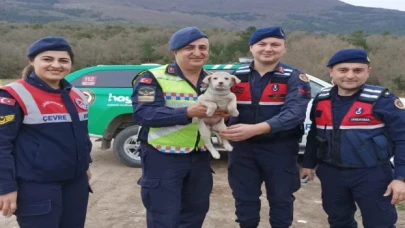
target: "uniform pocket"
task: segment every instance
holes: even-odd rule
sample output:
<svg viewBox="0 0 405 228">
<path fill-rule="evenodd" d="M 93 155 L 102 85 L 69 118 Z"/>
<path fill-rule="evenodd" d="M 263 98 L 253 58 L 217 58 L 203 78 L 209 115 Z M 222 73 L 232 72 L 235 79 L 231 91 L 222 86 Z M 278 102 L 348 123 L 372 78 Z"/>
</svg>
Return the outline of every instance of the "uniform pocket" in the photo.
<svg viewBox="0 0 405 228">
<path fill-rule="evenodd" d="M 143 177 L 139 179 L 138 182 L 139 185 L 146 188 L 157 188 L 159 184 L 160 180 L 161 179 L 155 178 L 148 179 Z"/>
<path fill-rule="evenodd" d="M 33 167 L 36 168 L 40 168 L 42 164 L 41 151 L 41 147 L 39 146 L 36 148 L 34 161 L 33 163 Z"/>
<path fill-rule="evenodd" d="M 394 224 L 397 219 L 397 215 L 395 206 L 391 204 L 390 198 L 382 200 L 379 201 L 376 201 L 377 207 L 380 209 L 378 223 L 381 224 Z"/>
<path fill-rule="evenodd" d="M 43 201 L 34 203 L 18 203 L 18 206 L 15 214 L 18 216 L 36 216 L 48 214 L 51 212 L 52 208 L 51 204 L 51 200 L 45 200 L 47 201 Z"/>
<path fill-rule="evenodd" d="M 290 175 L 291 175 L 291 188 L 292 192 L 295 192 L 299 190 L 301 186 L 301 182 L 299 174 L 299 169 L 297 165 L 296 167 L 286 168 L 285 171 L 286 172 Z"/>
<path fill-rule="evenodd" d="M 346 149 L 352 149 L 356 152 L 352 154 L 350 153 L 341 153 L 343 163 L 355 166 L 361 166 L 372 167 L 376 165 L 379 159 L 377 157 L 373 140 L 371 139 L 364 140 L 357 134 L 351 131 L 347 131 L 345 135 L 346 139 L 350 144 L 351 148 Z"/>
<path fill-rule="evenodd" d="M 142 188 L 141 189 L 141 195 L 142 201 L 146 209 L 150 209 L 151 203 L 151 191 L 153 191 L 157 189 L 160 183 L 160 179 L 154 178 L 150 178 L 141 177 L 138 181 L 138 186 L 139 184 Z"/>
<path fill-rule="evenodd" d="M 390 152 L 387 138 L 384 135 L 380 135 L 372 138 L 374 145 L 375 152 L 379 160 L 386 160 L 391 156 Z"/>
</svg>

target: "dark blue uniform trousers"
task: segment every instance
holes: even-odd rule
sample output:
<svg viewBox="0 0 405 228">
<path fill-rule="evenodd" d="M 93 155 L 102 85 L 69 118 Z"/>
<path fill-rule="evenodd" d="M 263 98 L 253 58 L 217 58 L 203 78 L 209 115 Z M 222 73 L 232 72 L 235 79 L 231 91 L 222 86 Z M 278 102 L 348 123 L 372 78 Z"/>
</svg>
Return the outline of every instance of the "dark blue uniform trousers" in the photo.
<svg viewBox="0 0 405 228">
<path fill-rule="evenodd" d="M 322 192 L 323 207 L 328 216 L 328 220 L 331 228 L 357 228 L 357 224 L 354 218 L 356 207 L 356 202 L 359 207 L 362 217 L 364 228 L 394 228 L 397 218 L 395 206 L 391 204 L 392 195 L 387 197 L 383 196 L 386 191 L 387 187 L 393 179 L 393 171 L 390 164 L 385 165 L 373 168 L 355 169 L 345 170 L 323 163 L 317 167 L 316 173 L 321 182 Z"/>
<path fill-rule="evenodd" d="M 193 152 L 189 154 L 169 154 L 160 152 L 148 145 L 141 144 L 141 157 L 143 165 L 143 173 L 138 182 L 141 187 L 141 193 L 142 201 L 147 211 L 147 228 L 201 228 L 209 208 L 209 199 L 213 184 L 212 170 L 210 164 L 210 156 L 209 152 Z"/>
<path fill-rule="evenodd" d="M 22 228 L 84 228 L 89 194 L 89 184 L 87 175 L 84 175 L 80 178 L 68 181 L 45 183 L 39 183 L 23 180 L 19 180 L 18 183 L 17 210 L 15 214 L 17 218 L 18 225 Z"/>
<path fill-rule="evenodd" d="M 229 153 L 228 174 L 228 180 L 235 200 L 237 221 L 242 228 L 256 228 L 259 224 L 261 203 L 259 198 L 262 194 L 261 189 L 262 183 L 265 183 L 267 193 L 267 197 L 270 207 L 270 223 L 273 228 L 287 228 L 291 226 L 293 219 L 293 204 L 295 200 L 293 193 L 297 191 L 300 187 L 299 169 L 297 165 L 298 147 L 298 140 L 286 140 L 282 141 L 263 144 L 254 144 L 246 142 L 233 143 L 234 150 Z"/>
</svg>

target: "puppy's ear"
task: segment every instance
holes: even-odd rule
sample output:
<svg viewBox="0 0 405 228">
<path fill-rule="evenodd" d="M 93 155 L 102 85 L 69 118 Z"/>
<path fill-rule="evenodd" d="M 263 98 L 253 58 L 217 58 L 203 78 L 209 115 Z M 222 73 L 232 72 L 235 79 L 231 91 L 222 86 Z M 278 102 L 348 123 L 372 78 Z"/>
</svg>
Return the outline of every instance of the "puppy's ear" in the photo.
<svg viewBox="0 0 405 228">
<path fill-rule="evenodd" d="M 235 84 L 242 82 L 241 81 L 239 78 L 233 75 L 232 74 L 232 78 Z"/>
<path fill-rule="evenodd" d="M 211 78 L 212 75 L 210 74 L 204 77 L 206 78 L 203 79 L 203 83 L 208 84 L 209 84 L 209 82 Z"/>
</svg>

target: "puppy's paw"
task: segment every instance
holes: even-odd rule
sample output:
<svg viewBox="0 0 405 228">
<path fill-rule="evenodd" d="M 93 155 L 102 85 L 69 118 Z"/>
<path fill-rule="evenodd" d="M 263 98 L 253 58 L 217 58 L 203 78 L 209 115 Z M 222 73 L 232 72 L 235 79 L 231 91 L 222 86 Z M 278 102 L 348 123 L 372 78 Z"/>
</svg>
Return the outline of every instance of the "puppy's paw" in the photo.
<svg viewBox="0 0 405 228">
<path fill-rule="evenodd" d="M 216 152 L 212 153 L 211 152 L 212 157 L 216 159 L 220 159 L 220 154 L 218 152 L 214 153 Z"/>
<path fill-rule="evenodd" d="M 239 114 L 238 110 L 235 109 L 230 112 L 230 113 L 232 117 L 236 117 L 240 115 Z"/>
<path fill-rule="evenodd" d="M 224 144 L 223 147 L 228 151 L 232 151 L 233 149 L 233 147 L 229 144 Z"/>
<path fill-rule="evenodd" d="M 207 110 L 206 115 L 209 117 L 213 116 L 213 115 L 215 112 L 215 110 L 211 111 L 212 110 Z"/>
</svg>

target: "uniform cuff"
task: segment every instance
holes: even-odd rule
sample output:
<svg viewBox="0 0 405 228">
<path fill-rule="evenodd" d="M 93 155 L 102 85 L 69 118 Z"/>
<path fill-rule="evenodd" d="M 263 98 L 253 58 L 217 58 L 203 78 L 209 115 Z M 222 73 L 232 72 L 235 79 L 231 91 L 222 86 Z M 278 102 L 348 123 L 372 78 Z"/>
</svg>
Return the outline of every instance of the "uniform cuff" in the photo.
<svg viewBox="0 0 405 228">
<path fill-rule="evenodd" d="M 16 191 L 17 191 L 18 187 L 17 186 L 17 182 L 15 181 L 9 181 L 11 182 L 7 182 L 0 184 L 0 195 L 2 195 Z"/>
<path fill-rule="evenodd" d="M 405 165 L 401 165 L 399 166 L 395 165 L 395 173 L 394 178 L 397 177 L 405 177 Z"/>
<path fill-rule="evenodd" d="M 280 122 L 276 119 L 272 119 L 265 121 L 270 125 L 271 129 L 271 132 L 269 133 L 275 133 L 280 131 L 281 130 L 281 126 Z"/>
<path fill-rule="evenodd" d="M 184 108 L 178 108 L 174 109 L 174 116 L 175 120 L 174 120 L 177 125 L 186 125 L 192 122 L 192 118 L 188 118 L 187 115 L 187 107 L 182 107 Z"/>
<path fill-rule="evenodd" d="M 308 159 L 304 159 L 303 163 L 302 167 L 303 165 L 303 168 L 312 169 L 314 169 L 318 163 L 317 158 L 316 160 Z"/>
</svg>

